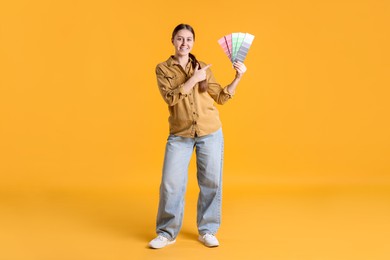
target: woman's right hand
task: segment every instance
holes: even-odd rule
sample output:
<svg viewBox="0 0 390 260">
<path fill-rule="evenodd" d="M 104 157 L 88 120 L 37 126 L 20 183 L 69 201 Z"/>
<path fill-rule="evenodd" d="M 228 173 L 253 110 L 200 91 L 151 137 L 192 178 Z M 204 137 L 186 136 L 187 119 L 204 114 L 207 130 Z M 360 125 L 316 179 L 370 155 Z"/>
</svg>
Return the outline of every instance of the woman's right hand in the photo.
<svg viewBox="0 0 390 260">
<path fill-rule="evenodd" d="M 206 79 L 207 73 L 206 75 L 206 70 L 212 65 L 210 64 L 200 69 L 199 68 L 199 64 L 196 64 L 196 67 L 195 67 L 193 76 L 192 76 L 196 82 L 200 82 Z"/>
</svg>

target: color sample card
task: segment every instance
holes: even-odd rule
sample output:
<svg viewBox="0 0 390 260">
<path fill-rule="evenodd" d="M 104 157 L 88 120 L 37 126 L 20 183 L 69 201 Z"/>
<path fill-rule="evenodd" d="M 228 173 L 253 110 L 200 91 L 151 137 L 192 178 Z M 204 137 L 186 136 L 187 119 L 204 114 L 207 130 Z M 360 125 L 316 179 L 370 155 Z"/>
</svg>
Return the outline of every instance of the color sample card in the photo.
<svg viewBox="0 0 390 260">
<path fill-rule="evenodd" d="M 244 61 L 246 57 L 250 47 L 254 39 L 254 36 L 248 33 L 244 33 L 238 32 L 240 33 L 234 33 L 227 35 L 224 36 L 218 40 L 219 45 L 222 47 L 225 53 L 231 61 L 233 64 L 235 61 L 239 61 L 243 62 Z"/>
<path fill-rule="evenodd" d="M 239 61 L 243 62 L 245 60 L 245 56 L 246 57 L 250 47 L 254 39 L 254 36 L 250 34 L 245 34 L 245 35 L 235 56 L 237 61 Z"/>
<path fill-rule="evenodd" d="M 230 60 L 231 58 L 231 43 L 230 41 L 230 46 L 226 37 L 223 37 L 219 39 L 218 42 L 223 49 L 225 53 L 229 58 Z"/>
</svg>

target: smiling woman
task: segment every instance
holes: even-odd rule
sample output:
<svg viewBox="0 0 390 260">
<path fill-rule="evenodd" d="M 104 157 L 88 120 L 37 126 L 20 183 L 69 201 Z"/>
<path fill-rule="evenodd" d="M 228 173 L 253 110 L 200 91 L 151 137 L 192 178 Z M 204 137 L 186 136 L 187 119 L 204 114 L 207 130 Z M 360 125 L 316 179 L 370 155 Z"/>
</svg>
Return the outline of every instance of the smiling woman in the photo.
<svg viewBox="0 0 390 260">
<path fill-rule="evenodd" d="M 0 259 L 24 260 L 29 259 L 113 259 L 117 260 L 138 259 L 274 259 L 389 260 L 390 208 L 390 119 L 390 91 L 389 62 L 390 58 L 389 1 L 380 0 L 296 1 L 284 0 L 268 1 L 248 0 L 238 8 L 237 1 L 197 1 L 188 8 L 174 0 L 156 1 L 103 1 L 89 0 L 77 1 L 19 0 L 0 3 Z M 172 110 L 171 130 L 178 139 L 187 134 L 184 129 L 196 129 L 199 136 L 208 134 L 216 119 L 205 122 L 219 109 L 225 141 L 223 176 L 222 225 L 216 235 L 222 246 L 212 252 L 197 241 L 196 210 L 198 191 L 194 153 L 189 167 L 184 220 L 176 243 L 162 252 L 144 248 L 155 236 L 155 221 L 164 148 L 168 134 L 168 111 Z M 219 93 L 210 76 L 211 70 L 220 83 L 229 83 L 235 72 L 217 41 L 222 35 L 239 31 L 250 32 L 257 37 L 245 62 L 249 70 L 242 79 L 233 100 L 226 106 L 210 105 L 193 98 L 195 94 L 205 102 L 207 95 L 214 97 Z M 157 63 L 176 53 L 171 36 L 177 21 L 186 21 L 194 26 L 196 34 L 189 57 L 194 53 L 201 69 L 211 62 L 212 66 L 206 69 L 208 90 L 199 94 L 199 82 L 189 94 L 179 94 L 178 87 L 192 78 L 174 59 L 157 67 L 157 76 L 165 96 L 161 98 L 153 73 Z M 223 103 L 226 96 L 222 91 L 216 100 Z M 200 114 L 193 122 L 193 110 Z"/>
<path fill-rule="evenodd" d="M 197 177 L 200 190 L 197 211 L 197 223 L 200 241 L 209 247 L 215 247 L 220 244 L 215 235 L 220 226 L 222 189 L 223 137 L 219 115 L 214 103 L 223 104 L 231 99 L 240 80 L 246 69 L 245 64 L 238 62 L 234 64 L 236 74 L 234 80 L 227 86 L 223 88 L 215 79 L 209 67 L 206 63 L 198 61 L 191 52 L 195 39 L 195 33 L 192 27 L 186 24 L 180 24 L 173 31 L 171 40 L 176 52 L 166 61 L 157 65 L 156 73 L 159 90 L 168 107 L 170 114 L 169 120 L 170 126 L 170 132 L 166 146 L 162 180 L 160 188 L 160 199 L 157 220 L 156 232 L 158 236 L 149 243 L 150 248 L 161 248 L 174 243 L 182 225 L 184 205 L 184 198 L 188 176 L 188 167 L 194 148 L 196 149 L 197 167 Z"/>
</svg>

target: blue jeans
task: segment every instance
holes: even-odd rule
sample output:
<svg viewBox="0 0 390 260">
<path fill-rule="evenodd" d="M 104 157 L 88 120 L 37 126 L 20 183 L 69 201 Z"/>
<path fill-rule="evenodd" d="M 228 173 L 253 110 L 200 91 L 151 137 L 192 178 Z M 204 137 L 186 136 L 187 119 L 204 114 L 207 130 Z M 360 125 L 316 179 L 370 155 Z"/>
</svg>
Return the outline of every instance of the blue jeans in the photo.
<svg viewBox="0 0 390 260">
<path fill-rule="evenodd" d="M 197 225 L 199 234 L 203 235 L 207 233 L 215 234 L 219 228 L 221 220 L 222 180 L 223 158 L 223 137 L 222 129 L 205 136 L 192 138 L 188 138 L 170 135 L 167 141 L 164 162 L 162 180 L 160 187 L 160 195 L 158 211 L 156 233 L 170 239 L 175 239 L 181 229 L 184 209 L 184 201 L 187 184 L 189 163 L 194 149 L 196 150 L 197 174 L 198 183 L 200 190 L 198 198 L 197 211 Z"/>
</svg>

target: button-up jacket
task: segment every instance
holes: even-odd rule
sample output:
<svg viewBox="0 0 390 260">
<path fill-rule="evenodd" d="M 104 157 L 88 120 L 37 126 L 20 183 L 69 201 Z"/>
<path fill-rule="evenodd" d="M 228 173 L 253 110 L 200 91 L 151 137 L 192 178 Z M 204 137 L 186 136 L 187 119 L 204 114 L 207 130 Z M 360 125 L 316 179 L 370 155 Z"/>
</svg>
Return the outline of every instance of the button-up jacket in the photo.
<svg viewBox="0 0 390 260">
<path fill-rule="evenodd" d="M 189 61 L 185 69 L 171 56 L 168 60 L 157 65 L 156 70 L 157 81 L 160 92 L 163 98 L 168 105 L 169 113 L 169 126 L 170 134 L 185 137 L 203 136 L 215 132 L 221 127 L 221 123 L 218 110 L 215 106 L 215 102 L 222 105 L 232 98 L 232 94 L 227 91 L 227 87 L 223 88 L 216 81 L 210 69 L 206 69 L 206 75 L 208 86 L 207 92 L 200 92 L 198 88 L 198 82 L 188 94 L 184 93 L 183 88 L 184 83 L 193 75 L 193 69 Z M 199 61 L 202 68 L 208 65 L 203 62 Z"/>
</svg>

